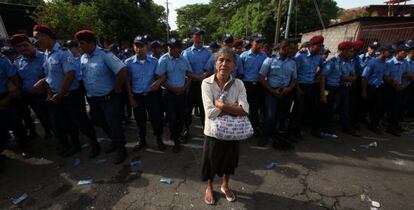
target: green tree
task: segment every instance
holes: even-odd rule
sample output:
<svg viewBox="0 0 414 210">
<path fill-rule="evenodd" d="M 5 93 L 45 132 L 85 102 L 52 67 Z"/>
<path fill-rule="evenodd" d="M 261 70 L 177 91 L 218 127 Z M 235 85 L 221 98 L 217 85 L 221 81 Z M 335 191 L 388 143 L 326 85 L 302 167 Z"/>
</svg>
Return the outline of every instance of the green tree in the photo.
<svg viewBox="0 0 414 210">
<path fill-rule="evenodd" d="M 197 27 L 203 26 L 203 30 L 208 30 L 205 28 L 209 25 L 205 22 L 207 17 L 209 13 L 211 8 L 209 4 L 192 4 L 180 8 L 176 10 L 177 12 L 177 27 L 179 34 L 179 36 L 183 37 L 187 37 L 192 29 L 192 28 Z"/>
<path fill-rule="evenodd" d="M 44 2 L 42 1 L 44 0 L 0 0 L 1 3 L 9 3 L 16 4 L 29 5 L 36 6 Z"/>
<path fill-rule="evenodd" d="M 265 34 L 269 42 L 273 41 L 275 30 L 277 5 L 279 0 L 211 0 L 209 4 L 210 8 L 209 13 L 204 17 L 204 13 L 199 13 L 197 19 L 202 20 L 200 27 L 206 30 L 210 35 L 210 39 L 219 40 L 223 33 L 228 32 L 232 33 L 236 38 L 248 38 L 251 34 L 259 31 Z M 292 14 L 290 29 L 290 36 L 296 36 L 301 33 L 312 29 L 321 27 L 320 21 L 317 15 L 313 0 L 296 0 Z M 325 25 L 328 25 L 331 19 L 337 19 L 339 9 L 334 0 L 318 0 L 321 13 Z M 286 28 L 286 20 L 289 0 L 282 0 L 281 17 L 282 36 Z M 178 12 L 179 25 L 190 25 L 188 19 L 179 16 L 186 15 L 187 13 L 182 14 Z M 212 30 L 208 32 L 207 28 Z M 191 8 L 188 4 L 186 7 Z M 181 35 L 181 27 L 179 30 Z"/>
<path fill-rule="evenodd" d="M 103 37 L 109 40 L 117 41 L 126 40 L 132 40 L 136 35 L 149 33 L 154 37 L 160 39 L 164 38 L 166 25 L 166 15 L 163 7 L 155 4 L 152 0 L 142 0 L 138 1 L 134 0 L 96 0 L 95 4 L 98 10 L 98 15 L 105 27 L 103 29 Z"/>
<path fill-rule="evenodd" d="M 67 1 L 61 0 L 53 0 L 41 4 L 36 10 L 34 14 L 34 18 L 36 22 L 41 24 L 45 24 L 54 29 L 60 39 L 72 39 L 75 32 L 82 29 L 87 29 L 94 30 L 98 36 L 102 35 L 104 25 L 99 19 L 96 6 L 94 4 L 86 3 L 82 3 L 76 6 Z"/>
</svg>

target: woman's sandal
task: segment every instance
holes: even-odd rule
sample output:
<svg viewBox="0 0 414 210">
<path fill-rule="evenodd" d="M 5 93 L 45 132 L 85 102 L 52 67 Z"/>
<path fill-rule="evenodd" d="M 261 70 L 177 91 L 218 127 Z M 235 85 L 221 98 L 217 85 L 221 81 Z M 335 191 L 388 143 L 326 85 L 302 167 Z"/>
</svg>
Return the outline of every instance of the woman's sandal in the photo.
<svg viewBox="0 0 414 210">
<path fill-rule="evenodd" d="M 204 201 L 207 205 L 214 205 L 215 203 L 214 195 L 212 195 L 212 199 L 210 200 L 211 201 L 207 200 L 206 196 L 207 197 L 205 194 Z M 206 189 L 206 195 L 207 193 L 208 189 L 207 191 Z"/>
<path fill-rule="evenodd" d="M 236 196 L 235 195 L 230 189 L 226 190 L 225 191 L 222 187 L 221 189 L 221 191 L 225 196 L 227 201 L 228 200 L 230 202 L 234 202 L 236 200 Z"/>
</svg>

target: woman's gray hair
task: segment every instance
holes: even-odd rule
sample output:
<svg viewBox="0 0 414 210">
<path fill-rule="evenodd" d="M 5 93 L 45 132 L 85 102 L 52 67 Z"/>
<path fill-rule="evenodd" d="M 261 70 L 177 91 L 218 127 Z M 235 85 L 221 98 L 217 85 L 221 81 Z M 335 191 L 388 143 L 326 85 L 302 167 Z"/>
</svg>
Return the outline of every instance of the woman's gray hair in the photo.
<svg viewBox="0 0 414 210">
<path fill-rule="evenodd" d="M 227 55 L 228 56 L 232 59 L 235 64 L 237 64 L 237 58 L 236 53 L 230 48 L 228 48 L 224 47 L 226 48 L 221 48 L 218 52 L 214 54 L 215 62 L 216 63 L 218 58 L 223 55 Z"/>
</svg>

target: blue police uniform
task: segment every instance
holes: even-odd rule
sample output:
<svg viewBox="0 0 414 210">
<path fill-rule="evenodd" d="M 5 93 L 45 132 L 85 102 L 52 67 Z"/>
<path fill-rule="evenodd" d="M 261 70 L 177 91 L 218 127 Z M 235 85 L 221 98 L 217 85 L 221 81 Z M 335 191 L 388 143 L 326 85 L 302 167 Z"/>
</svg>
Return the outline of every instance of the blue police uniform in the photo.
<svg viewBox="0 0 414 210">
<path fill-rule="evenodd" d="M 135 119 L 137 123 L 139 129 L 138 134 L 140 138 L 141 144 L 146 144 L 145 138 L 146 136 L 146 120 L 147 112 L 151 122 L 155 137 L 156 135 L 160 140 L 162 133 L 162 119 L 160 111 L 160 103 L 156 94 L 156 92 L 151 92 L 151 86 L 154 82 L 156 78 L 156 72 L 158 61 L 156 58 L 151 57 L 147 55 L 144 60 L 140 60 L 138 56 L 135 55 L 124 61 L 128 69 L 128 79 L 131 84 L 131 88 L 134 95 L 134 99 L 138 105 L 134 110 Z"/>
<path fill-rule="evenodd" d="M 297 64 L 298 83 L 301 84 L 313 84 L 317 82 L 319 81 L 315 78 L 315 77 L 318 67 L 322 67 L 323 63 L 323 59 L 321 55 L 319 54 L 313 55 L 308 51 L 303 53 L 299 53 L 295 56 L 295 60 Z"/>
<path fill-rule="evenodd" d="M 22 56 L 19 57 L 15 60 L 14 65 L 16 67 L 18 75 L 22 83 L 23 97 L 19 104 L 21 113 L 25 116 L 23 116 L 27 128 L 29 129 L 31 133 L 36 133 L 34 124 L 31 118 L 30 114 L 29 105 L 36 114 L 42 125 L 45 129 L 46 133 L 50 133 L 51 127 L 52 127 L 48 116 L 48 110 L 47 106 L 45 102 L 45 92 L 38 94 L 32 94 L 33 87 L 37 82 L 45 77 L 45 73 L 44 66 L 45 57 L 43 53 L 36 50 L 33 56 L 29 58 Z"/>
<path fill-rule="evenodd" d="M 386 70 L 386 62 L 378 58 L 377 58 L 370 60 L 365 67 L 362 73 L 362 77 L 366 78 L 368 82 L 368 84 L 375 87 L 379 87 L 383 85 L 384 81 L 383 78 L 384 78 L 384 74 Z"/>
<path fill-rule="evenodd" d="M 45 77 L 44 62 L 44 58 L 45 60 L 44 54 L 36 50 L 35 55 L 31 58 L 27 58 L 23 56 L 18 57 L 14 62 L 15 67 L 17 68 L 17 72 L 22 82 L 22 89 L 23 91 L 28 93 L 32 92 L 34 84 Z"/>
<path fill-rule="evenodd" d="M 76 77 L 79 73 L 79 68 L 77 67 L 76 60 L 68 49 L 62 47 L 56 41 L 51 51 L 45 50 L 45 57 L 44 66 L 46 77 L 46 81 L 49 85 L 49 87 L 53 93 L 59 92 L 64 80 L 66 73 L 74 71 L 75 76 L 66 95 L 62 99 L 58 104 L 50 104 L 49 109 L 50 117 L 50 121 L 55 134 L 59 139 L 63 149 L 61 155 L 65 156 L 74 154 L 77 151 L 81 151 L 78 133 L 78 129 L 88 137 L 92 146 L 97 145 L 96 134 L 94 129 L 87 115 L 85 105 L 84 97 L 82 91 L 79 89 L 80 85 L 79 81 Z M 70 134 L 72 142 L 70 144 L 67 137 Z"/>
<path fill-rule="evenodd" d="M 212 54 L 209 50 L 204 47 L 198 48 L 197 49 L 194 45 L 184 50 L 182 54 L 189 62 L 190 63 L 193 74 L 198 75 L 200 75 L 204 73 L 206 69 L 205 70 L 205 66 Z"/>
<path fill-rule="evenodd" d="M 82 79 L 84 82 L 88 97 L 98 97 L 107 95 L 113 91 L 117 75 L 120 70 L 125 67 L 125 64 L 117 57 L 112 53 L 101 48 L 96 46 L 95 50 L 89 55 L 84 53 L 81 57 L 81 69 Z"/>
<path fill-rule="evenodd" d="M 102 127 L 106 133 L 112 140 L 112 147 L 120 150 L 125 151 L 124 144 L 125 146 L 125 138 L 122 130 L 121 117 L 121 95 L 113 92 L 117 76 L 121 69 L 125 68 L 126 66 L 120 59 L 111 52 L 103 49 L 98 46 L 97 45 L 91 54 L 84 53 L 81 57 L 81 69 L 82 77 L 90 106 L 90 114 L 94 123 Z"/>
<path fill-rule="evenodd" d="M 311 122 L 312 131 L 311 131 L 313 135 L 319 135 L 319 128 L 320 124 L 318 114 L 319 110 L 317 105 L 319 101 L 319 90 L 318 86 L 319 78 L 317 74 L 318 68 L 322 68 L 324 64 L 323 58 L 321 54 L 312 55 L 309 50 L 304 52 L 298 52 L 294 58 L 296 62 L 297 66 L 297 78 L 298 86 L 301 90 L 301 94 L 297 94 L 294 100 L 294 105 L 292 111 L 291 122 L 289 125 L 291 133 L 296 133 L 301 130 L 302 121 L 305 115 L 307 121 Z"/>
<path fill-rule="evenodd" d="M 243 72 L 241 73 L 243 76 L 243 81 L 252 82 L 257 82 L 259 77 L 259 71 L 264 61 L 267 57 L 266 53 L 260 52 L 257 54 L 253 53 L 252 50 L 248 50 L 250 51 L 243 52 L 240 56 L 242 63 Z"/>
<path fill-rule="evenodd" d="M 343 131 L 353 133 L 355 132 L 351 125 L 351 111 L 350 107 L 351 97 L 351 83 L 342 81 L 342 76 L 350 76 L 355 75 L 355 65 L 352 60 L 348 61 L 344 60 L 338 56 L 334 56 L 334 57 L 328 60 L 326 64 L 322 69 L 321 73 L 326 79 L 326 86 L 325 88 L 328 92 L 327 98 L 327 102 L 326 107 L 322 109 L 325 114 L 325 124 L 324 128 L 330 130 L 327 132 L 331 132 L 332 126 L 332 120 L 336 106 L 340 107 L 339 113 L 340 117 L 340 120 Z"/>
<path fill-rule="evenodd" d="M 407 64 L 406 60 L 398 61 L 396 57 L 393 57 L 393 58 L 387 61 L 386 68 L 384 72 L 384 76 L 387 76 L 393 79 L 398 84 L 402 85 L 403 79 L 403 75 L 406 73 L 408 73 L 408 62 Z"/>
<path fill-rule="evenodd" d="M 276 88 L 287 87 L 292 81 L 297 79 L 296 63 L 293 59 L 289 58 L 282 58 L 277 55 L 271 57 L 266 59 L 261 67 L 260 71 L 260 75 L 266 77 L 268 83 L 272 88 Z M 290 95 L 278 97 L 277 98 L 267 91 L 266 90 L 265 96 L 264 137 L 267 138 L 271 137 L 273 131 L 277 124 L 282 124 L 286 120 L 288 116 L 286 113 L 289 113 L 289 108 L 291 103 L 291 99 Z M 265 139 L 261 141 L 268 141 Z"/>
<path fill-rule="evenodd" d="M 404 109 L 406 114 L 407 112 L 407 115 L 412 115 L 413 112 L 414 114 L 414 98 L 410 96 L 414 93 L 414 83 L 408 78 L 403 78 L 403 85 L 405 86 L 404 93 Z M 408 73 L 412 75 L 414 74 L 414 61 L 407 56 L 406 60 L 408 65 Z"/>
<path fill-rule="evenodd" d="M 259 110 L 264 108 L 264 92 L 262 88 L 258 83 L 260 69 L 264 61 L 267 57 L 266 53 L 260 52 L 256 54 L 251 50 L 247 50 L 249 51 L 244 52 L 240 55 L 240 59 L 242 64 L 242 72 L 239 74 L 243 79 L 245 85 L 248 103 L 249 103 L 249 114 L 250 120 L 254 129 L 258 129 L 256 128 L 259 127 Z"/>
<path fill-rule="evenodd" d="M 180 55 L 178 58 L 173 58 L 170 53 L 166 53 L 159 59 L 156 72 L 157 75 L 160 76 L 166 75 L 167 79 L 165 83 L 169 87 L 177 88 L 181 88 L 185 87 L 186 81 L 186 75 L 192 71 L 190 64 L 187 59 Z M 170 138 L 177 144 L 182 130 L 185 122 L 185 115 L 182 113 L 185 113 L 186 98 L 185 94 L 177 95 L 173 93 L 166 89 L 164 96 L 166 104 L 166 109 L 168 118 L 170 134 Z"/>
<path fill-rule="evenodd" d="M 198 48 L 193 45 L 183 51 L 182 55 L 189 61 L 193 74 L 198 75 L 202 75 L 205 71 L 213 69 L 205 69 L 206 65 L 213 54 L 208 49 L 204 47 Z M 193 108 L 199 108 L 200 112 L 200 119 L 202 124 L 204 124 L 204 111 L 201 94 L 201 81 L 192 80 L 192 81 L 188 95 L 186 110 L 185 128 L 187 128 L 186 135 L 188 135 L 188 129 L 192 121 L 192 112 Z"/>
<path fill-rule="evenodd" d="M 364 68 L 365 68 L 366 65 L 373 59 L 377 58 L 377 54 L 374 53 L 371 55 L 370 56 L 368 52 L 360 55 L 359 55 L 361 63 L 361 67 Z"/>
<path fill-rule="evenodd" d="M 179 58 L 174 58 L 173 58 L 169 53 L 165 54 L 159 59 L 157 68 L 156 73 L 159 77 L 165 74 L 167 75 L 167 80 L 166 82 L 168 86 L 175 88 L 181 88 L 185 86 L 186 78 L 187 73 L 192 71 L 191 67 L 187 59 L 186 60 L 183 56 L 177 57 Z"/>
<path fill-rule="evenodd" d="M 46 80 L 52 92 L 55 93 L 59 92 L 65 76 L 65 74 L 71 71 L 75 71 L 76 75 L 76 67 L 75 60 L 71 53 L 66 49 L 60 46 L 60 44 L 56 42 L 53 47 L 51 51 L 46 50 L 45 54 L 45 58 L 44 67 L 46 76 Z M 79 82 L 75 79 L 70 86 L 69 91 L 76 90 L 79 86 Z"/>
<path fill-rule="evenodd" d="M 289 58 L 282 59 L 282 58 L 278 56 L 274 56 L 266 59 L 263 64 L 260 70 L 260 74 L 266 77 L 269 84 L 272 88 L 286 87 L 290 84 L 291 80 L 296 80 L 297 78 L 297 74 L 296 65 L 295 61 Z"/>
<path fill-rule="evenodd" d="M 378 130 L 379 122 L 383 114 L 384 104 L 383 99 L 384 101 L 384 90 L 383 86 L 384 82 L 384 74 L 386 70 L 386 60 L 381 60 L 378 56 L 368 61 L 364 68 L 361 76 L 368 82 L 367 91 L 366 105 L 368 113 L 369 119 L 369 127 L 372 131 L 373 129 Z"/>
<path fill-rule="evenodd" d="M 321 74 L 326 77 L 326 82 L 327 86 L 334 87 L 338 87 L 342 84 L 349 85 L 342 82 L 341 79 L 342 76 L 350 76 L 356 73 L 352 61 L 343 61 L 340 57 L 336 56 L 332 58 L 331 58 L 327 63 L 322 69 Z"/>
<path fill-rule="evenodd" d="M 393 86 L 387 85 L 385 89 L 386 103 L 387 103 L 386 108 L 389 123 L 387 131 L 393 134 L 393 135 L 397 134 L 397 130 L 401 127 L 399 124 L 403 117 L 403 101 L 404 99 L 402 90 L 396 90 Z M 399 61 L 395 56 L 386 62 L 386 68 L 384 72 L 384 76 L 392 79 L 395 83 L 399 85 L 403 85 L 403 76 L 408 73 L 409 65 L 406 60 Z"/>
<path fill-rule="evenodd" d="M 16 70 L 11 63 L 5 56 L 1 55 L 0 56 L 0 95 L 6 94 L 8 91 L 8 83 L 9 79 L 17 74 L 17 72 Z"/>
<path fill-rule="evenodd" d="M 26 131 L 18 120 L 16 110 L 12 107 L 0 107 L 0 154 L 3 150 L 6 142 L 9 138 L 9 129 L 13 130 L 15 136 L 18 142 L 19 146 L 24 146 L 26 142 Z M 17 75 L 16 69 L 11 63 L 5 56 L 0 54 L 0 100 L 4 100 L 8 94 L 8 83 L 11 78 Z"/>
</svg>

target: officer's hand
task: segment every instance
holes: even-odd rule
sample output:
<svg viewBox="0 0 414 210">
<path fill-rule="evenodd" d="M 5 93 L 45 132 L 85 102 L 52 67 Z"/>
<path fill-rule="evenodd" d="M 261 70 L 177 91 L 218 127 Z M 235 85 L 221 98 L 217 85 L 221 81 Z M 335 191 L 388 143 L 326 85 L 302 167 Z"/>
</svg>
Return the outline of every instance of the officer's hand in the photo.
<svg viewBox="0 0 414 210">
<path fill-rule="evenodd" d="M 177 94 L 180 95 L 186 93 L 187 88 L 183 87 L 181 88 L 177 88 Z"/>
<path fill-rule="evenodd" d="M 303 92 L 299 86 L 297 84 L 296 89 L 298 95 L 302 95 L 303 93 Z"/>
<path fill-rule="evenodd" d="M 43 91 L 44 87 L 44 83 L 40 81 L 36 82 L 33 86 L 32 93 L 39 94 Z"/>
<path fill-rule="evenodd" d="M 10 82 L 8 84 L 8 92 L 9 96 L 14 97 L 12 98 L 16 98 L 19 97 L 21 92 L 18 87 Z"/>
<path fill-rule="evenodd" d="M 367 92 L 365 91 L 364 90 L 361 94 L 362 98 L 366 99 L 367 97 Z"/>
<path fill-rule="evenodd" d="M 283 89 L 281 91 L 281 95 L 287 95 L 290 91 L 288 90 L 290 89 L 285 87 L 280 89 Z"/>
<path fill-rule="evenodd" d="M 324 95 L 322 95 L 320 99 L 321 103 L 323 104 L 327 104 L 327 97 Z"/>
<path fill-rule="evenodd" d="M 50 99 L 51 102 L 56 104 L 60 102 L 62 99 L 63 97 L 64 96 L 58 93 L 57 93 L 53 95 Z"/>
<path fill-rule="evenodd" d="M 161 84 L 157 82 L 153 82 L 155 83 L 152 83 L 150 87 L 152 91 L 157 91 L 159 89 L 160 85 Z"/>
<path fill-rule="evenodd" d="M 131 97 L 129 97 L 131 107 L 134 108 L 138 107 L 138 104 L 132 95 Z"/>
<path fill-rule="evenodd" d="M 5 109 L 9 107 L 9 100 L 6 98 L 2 99 L 4 100 L 0 100 L 0 110 Z"/>
<path fill-rule="evenodd" d="M 404 88 L 404 86 L 400 84 L 399 83 L 396 87 L 397 91 L 402 91 Z"/>
<path fill-rule="evenodd" d="M 273 89 L 273 91 L 271 92 L 273 96 L 278 97 L 282 96 L 281 95 L 281 88 L 276 88 L 278 89 Z"/>
<path fill-rule="evenodd" d="M 117 94 L 121 94 L 122 92 L 122 86 L 117 87 L 117 85 L 114 90 L 115 93 Z"/>
</svg>

